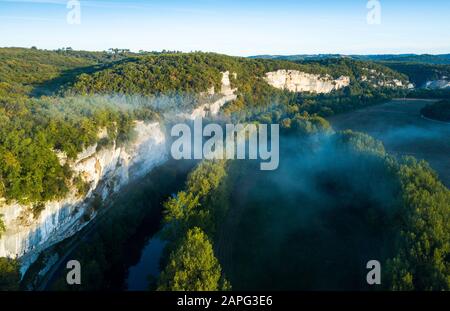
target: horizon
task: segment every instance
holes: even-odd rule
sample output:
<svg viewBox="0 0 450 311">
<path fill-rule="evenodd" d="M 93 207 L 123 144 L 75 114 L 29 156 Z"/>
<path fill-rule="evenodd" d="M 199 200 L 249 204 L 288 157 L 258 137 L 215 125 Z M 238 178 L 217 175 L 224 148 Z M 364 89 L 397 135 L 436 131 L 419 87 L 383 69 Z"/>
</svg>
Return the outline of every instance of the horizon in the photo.
<svg viewBox="0 0 450 311">
<path fill-rule="evenodd" d="M 419 56 L 443 56 L 450 55 L 450 51 L 442 53 L 435 54 L 431 53 L 390 53 L 374 54 L 370 53 L 352 54 L 330 53 L 304 54 L 300 53 L 288 54 L 265 54 L 259 53 L 252 55 L 244 56 L 238 55 L 234 55 L 218 52 L 204 50 L 188 51 L 164 50 L 146 50 L 141 49 L 137 50 L 130 50 L 130 52 L 135 54 L 139 54 L 139 52 L 150 53 L 162 53 L 165 51 L 168 53 L 198 53 L 212 53 L 235 57 L 245 57 L 243 58 L 268 56 L 275 57 L 302 56 L 324 56 L 333 55 L 345 57 L 358 56 L 406 56 L 410 55 Z M 114 49 L 119 47 L 112 47 L 104 50 L 74 49 L 71 46 L 52 49 L 41 48 L 37 46 L 0 46 L 0 49 L 31 49 L 35 48 L 42 51 L 52 51 L 54 52 L 63 49 L 70 48 L 74 51 L 93 52 L 91 53 L 102 52 L 106 52 L 108 53 L 111 48 Z"/>
<path fill-rule="evenodd" d="M 141 50 L 152 51 L 166 50 L 187 52 L 196 51 L 206 51 L 235 56 L 276 55 L 307 55 L 330 54 L 350 55 L 421 54 L 437 55 L 450 53 L 449 20 L 450 2 L 442 0 L 433 0 L 424 2 L 373 0 L 347 0 L 339 1 L 323 0 L 319 2 L 286 0 L 276 1 L 243 1 L 232 0 L 225 2 L 202 0 L 183 1 L 103 0 L 88 1 L 64 0 L 0 0 L 0 47 L 36 47 L 40 49 L 55 50 L 62 47 L 71 47 L 75 50 L 94 51 L 104 51 L 113 47 L 137 52 Z"/>
</svg>

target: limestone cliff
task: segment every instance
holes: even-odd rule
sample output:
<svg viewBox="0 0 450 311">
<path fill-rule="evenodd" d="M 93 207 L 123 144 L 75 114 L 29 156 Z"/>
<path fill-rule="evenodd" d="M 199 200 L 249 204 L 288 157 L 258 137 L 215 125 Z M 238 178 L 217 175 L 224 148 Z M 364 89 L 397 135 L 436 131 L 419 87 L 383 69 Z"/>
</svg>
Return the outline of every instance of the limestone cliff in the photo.
<svg viewBox="0 0 450 311">
<path fill-rule="evenodd" d="M 0 257 L 21 257 L 22 274 L 36 258 L 42 250 L 74 234 L 80 230 L 90 221 L 95 218 L 98 213 L 92 205 L 94 197 L 104 200 L 117 191 L 131 179 L 141 176 L 147 173 L 154 167 L 164 162 L 168 157 L 166 142 L 165 130 L 159 122 L 146 123 L 142 121 L 136 121 L 134 127 L 134 139 L 121 146 L 116 145 L 100 148 L 96 144 L 89 147 L 79 154 L 75 160 L 71 160 L 61 153 L 57 153 L 61 164 L 68 163 L 73 171 L 81 176 L 84 181 L 90 185 L 86 196 L 80 197 L 76 189 L 72 189 L 64 199 L 52 202 L 47 202 L 41 212 L 37 216 L 33 214 L 32 207 L 15 203 L 8 204 L 0 198 L 0 213 L 6 226 L 6 230 L 0 240 Z M 225 103 L 236 98 L 235 91 L 231 89 L 228 72 L 224 72 L 223 76 L 221 94 L 215 94 L 215 100 L 201 105 L 189 113 L 183 115 L 183 119 L 191 119 L 208 114 L 215 115 Z M 106 129 L 101 129 L 98 135 L 100 140 L 108 135 Z"/>
<path fill-rule="evenodd" d="M 146 173 L 153 167 L 164 161 L 167 157 L 165 142 L 165 135 L 159 123 L 152 123 L 136 122 L 135 126 L 136 138 L 126 146 L 118 146 L 114 145 L 97 151 L 97 145 L 93 145 L 80 154 L 76 160 L 68 162 L 71 168 L 75 173 L 80 173 L 85 182 L 89 183 L 89 189 L 86 196 L 80 197 L 74 188 L 63 200 L 46 203 L 41 213 L 36 218 L 29 206 L 15 203 L 1 206 L 0 211 L 7 229 L 0 240 L 0 257 L 19 257 L 27 254 L 23 261 L 25 266 L 34 260 L 41 250 L 75 233 L 85 226 L 91 219 L 95 217 L 97 212 L 93 209 L 91 200 L 95 194 L 104 199 L 115 192 L 131 178 Z"/>
<path fill-rule="evenodd" d="M 450 81 L 446 79 L 442 78 L 444 79 L 432 81 L 427 81 L 425 87 L 425 88 L 432 89 L 446 89 L 450 88 Z"/>
<path fill-rule="evenodd" d="M 332 91 L 340 89 L 349 85 L 350 83 L 350 77 L 342 76 L 337 79 L 333 79 L 330 75 L 323 75 L 311 74 L 294 70 L 278 70 L 278 71 L 266 73 L 265 81 L 272 86 L 279 89 L 285 89 L 294 92 L 330 93 Z"/>
<path fill-rule="evenodd" d="M 235 100 L 238 96 L 234 94 L 238 89 L 232 89 L 228 71 L 222 73 L 222 83 L 221 90 L 219 94 L 216 95 L 220 96 L 211 103 L 208 103 L 201 105 L 194 109 L 190 115 L 186 115 L 184 116 L 192 120 L 193 120 L 199 117 L 205 118 L 208 114 L 215 115 L 219 112 L 221 107 L 227 102 Z M 209 95 L 214 97 L 214 89 L 209 90 Z"/>
<path fill-rule="evenodd" d="M 359 79 L 360 82 L 364 82 L 370 85 L 375 88 L 379 88 L 381 87 L 386 88 L 409 89 L 413 89 L 414 85 L 408 81 L 404 80 L 397 79 L 376 70 L 377 69 L 362 68 L 362 75 Z"/>
</svg>

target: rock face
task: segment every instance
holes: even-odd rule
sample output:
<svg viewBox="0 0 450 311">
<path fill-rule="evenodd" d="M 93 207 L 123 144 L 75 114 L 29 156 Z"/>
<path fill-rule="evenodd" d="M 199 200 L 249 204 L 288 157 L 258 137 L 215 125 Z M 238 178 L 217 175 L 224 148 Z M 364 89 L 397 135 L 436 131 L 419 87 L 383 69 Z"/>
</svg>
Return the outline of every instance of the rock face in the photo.
<svg viewBox="0 0 450 311">
<path fill-rule="evenodd" d="M 406 89 L 413 89 L 414 85 L 408 81 L 403 81 L 392 77 L 376 70 L 367 68 L 362 68 L 363 75 L 359 79 L 359 81 L 368 83 L 375 88 L 385 88 Z"/>
<path fill-rule="evenodd" d="M 443 79 L 441 80 L 431 81 L 427 81 L 425 87 L 425 88 L 432 89 L 445 89 L 450 88 L 450 81 Z"/>
<path fill-rule="evenodd" d="M 330 75 L 319 75 L 306 73 L 294 70 L 278 70 L 278 71 L 266 73 L 265 81 L 272 86 L 279 89 L 285 89 L 294 92 L 329 93 L 347 86 L 350 84 L 350 77 L 342 76 L 337 79 L 333 79 Z"/>
<path fill-rule="evenodd" d="M 225 71 L 227 72 L 222 72 L 222 78 L 221 82 L 222 82 L 221 90 L 221 94 L 228 96 L 234 95 L 237 89 L 232 89 L 231 87 L 231 83 L 229 77 L 230 74 L 229 71 Z M 237 77 L 236 73 L 233 73 L 234 77 L 237 78 Z"/>
<path fill-rule="evenodd" d="M 205 118 L 208 114 L 215 115 L 219 112 L 221 107 L 227 102 L 235 100 L 238 96 L 234 94 L 238 89 L 231 89 L 231 83 L 229 77 L 230 73 L 227 71 L 222 73 L 222 82 L 220 95 L 219 93 L 220 98 L 216 100 L 212 103 L 209 103 L 201 105 L 192 111 L 192 113 L 186 117 L 192 120 L 200 117 Z M 237 74 L 234 73 L 235 79 Z M 214 93 L 210 94 L 208 95 L 214 95 Z M 214 91 L 214 89 L 211 90 Z"/>
<path fill-rule="evenodd" d="M 89 199 L 93 197 L 95 193 L 104 199 L 118 190 L 132 178 L 145 174 L 153 167 L 163 162 L 167 157 L 165 142 L 165 135 L 159 123 L 152 123 L 136 122 L 135 126 L 136 138 L 126 146 L 121 147 L 114 145 L 97 151 L 97 145 L 93 145 L 80 154 L 70 165 L 74 172 L 80 173 L 85 182 L 91 184 L 86 197 L 78 197 L 77 192 L 74 188 L 65 199 L 53 202 L 48 202 L 42 212 L 35 219 L 30 206 L 17 204 L 3 205 L 0 209 L 7 230 L 0 240 L 0 257 L 19 257 L 27 254 L 23 261 L 25 267 L 45 248 L 75 233 L 85 226 L 90 220 L 96 216 L 96 211 L 92 209 L 92 204 Z"/>
<path fill-rule="evenodd" d="M 76 233 L 97 216 L 97 212 L 92 205 L 93 197 L 99 197 L 103 200 L 119 190 L 124 185 L 132 179 L 146 174 L 154 167 L 163 163 L 168 157 L 168 147 L 166 143 L 165 129 L 158 122 L 148 123 L 136 120 L 134 128 L 134 139 L 123 146 L 117 146 L 114 142 L 112 146 L 100 148 L 96 144 L 89 147 L 79 154 L 75 160 L 68 160 L 66 155 L 62 153 L 56 153 L 62 165 L 67 161 L 74 172 L 80 174 L 84 181 L 90 184 L 87 194 L 81 198 L 73 188 L 63 200 L 45 203 L 45 207 L 37 217 L 33 216 L 32 207 L 15 203 L 7 204 L 0 197 L 0 213 L 7 229 L 0 239 L 0 257 L 21 257 L 21 272 L 24 273 L 42 250 Z M 190 113 L 183 115 L 184 119 L 191 119 L 208 114 L 215 115 L 225 103 L 236 98 L 230 84 L 228 73 L 223 73 L 222 86 L 222 94 L 212 102 L 201 105 Z M 108 136 L 106 129 L 100 129 L 98 139 Z"/>
</svg>

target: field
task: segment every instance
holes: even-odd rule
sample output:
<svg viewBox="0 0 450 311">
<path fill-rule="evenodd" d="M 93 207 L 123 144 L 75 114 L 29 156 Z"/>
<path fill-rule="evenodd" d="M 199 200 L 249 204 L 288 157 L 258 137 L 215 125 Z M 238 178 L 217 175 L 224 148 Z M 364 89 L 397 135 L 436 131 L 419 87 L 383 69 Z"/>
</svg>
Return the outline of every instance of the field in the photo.
<svg viewBox="0 0 450 311">
<path fill-rule="evenodd" d="M 430 102 L 426 100 L 393 100 L 387 103 L 335 116 L 329 119 L 333 127 L 337 130 L 351 129 L 351 130 L 364 132 L 382 141 L 388 152 L 398 155 L 411 155 L 419 159 L 423 159 L 429 162 L 432 168 L 438 173 L 440 178 L 448 188 L 450 185 L 450 124 L 443 123 L 422 118 L 420 114 L 420 109 Z"/>
</svg>

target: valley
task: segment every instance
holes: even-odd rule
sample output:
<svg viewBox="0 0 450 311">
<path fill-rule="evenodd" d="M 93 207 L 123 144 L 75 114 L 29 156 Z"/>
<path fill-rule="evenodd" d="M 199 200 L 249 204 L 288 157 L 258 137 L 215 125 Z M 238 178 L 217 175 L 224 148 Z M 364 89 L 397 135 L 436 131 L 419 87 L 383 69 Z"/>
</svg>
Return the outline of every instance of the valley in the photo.
<svg viewBox="0 0 450 311">
<path fill-rule="evenodd" d="M 416 89 L 411 81 L 440 79 L 447 69 L 437 73 L 425 65 L 415 65 L 413 70 L 397 71 L 384 62 L 346 58 L 322 58 L 315 60 L 288 60 L 241 58 L 213 53 L 193 52 L 134 53 L 125 51 L 115 54 L 67 50 L 45 51 L 34 49 L 0 49 L 0 104 L 2 125 L 0 132 L 0 276 L 5 275 L 5 286 L 26 290 L 88 291 L 95 290 L 285 290 L 375 290 L 365 282 L 366 261 L 376 258 L 383 265 L 384 290 L 420 290 L 447 289 L 450 192 L 449 188 L 449 125 L 421 117 L 421 110 L 431 99 L 450 97 L 446 89 Z M 258 137 L 267 156 L 279 147 L 274 168 L 266 172 L 257 157 L 184 160 L 170 155 L 172 140 L 171 130 L 180 124 L 198 129 L 198 133 L 211 124 L 216 128 L 214 137 L 229 125 L 243 124 L 268 125 L 277 129 Z M 83 284 L 75 287 L 66 283 L 66 262 L 71 259 L 79 260 L 83 273 Z M 196 139 L 186 135 L 183 151 Z M 429 109 L 439 115 L 441 105 Z M 26 71 L 29 66 L 40 69 L 35 72 Z M 418 244 L 419 252 L 409 253 Z M 423 67 L 419 77 L 414 73 Z"/>
</svg>

